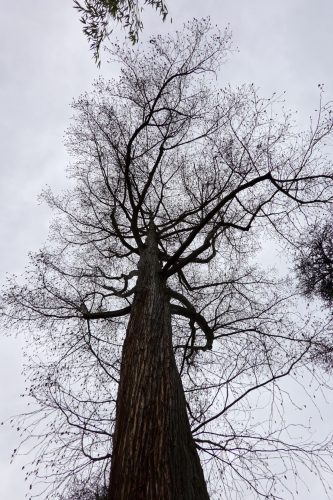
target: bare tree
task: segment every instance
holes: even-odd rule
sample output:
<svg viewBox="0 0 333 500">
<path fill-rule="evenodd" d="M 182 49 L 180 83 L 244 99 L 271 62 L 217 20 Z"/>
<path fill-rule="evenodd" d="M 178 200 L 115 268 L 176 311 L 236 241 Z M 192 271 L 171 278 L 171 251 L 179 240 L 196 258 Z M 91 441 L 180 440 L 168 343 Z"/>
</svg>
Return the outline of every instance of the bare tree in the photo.
<svg viewBox="0 0 333 500">
<path fill-rule="evenodd" d="M 27 330 L 30 345 L 37 349 L 27 371 L 34 407 L 21 424 L 40 438 L 39 453 L 33 464 L 31 474 L 53 481 L 52 499 L 73 477 L 109 476 L 109 499 L 200 499 L 225 497 L 286 498 L 285 476 L 295 473 L 297 461 L 321 473 L 331 465 L 327 461 L 328 443 L 295 442 L 280 410 L 289 396 L 282 381 L 310 369 L 312 349 L 327 340 L 325 326 L 301 316 L 294 307 L 292 284 L 278 281 L 252 259 L 268 230 L 279 236 L 291 238 L 290 228 L 309 222 L 319 208 L 332 201 L 332 168 L 321 149 L 321 141 L 333 131 L 329 108 L 322 105 L 315 125 L 306 133 L 296 133 L 287 114 L 273 112 L 280 98 L 260 99 L 253 86 L 215 88 L 215 74 L 231 49 L 229 33 L 212 29 L 208 21 L 193 21 L 173 36 L 152 38 L 146 51 L 115 47 L 111 54 L 121 62 L 121 73 L 117 81 L 98 80 L 92 93 L 81 96 L 74 104 L 76 117 L 66 139 L 73 161 L 69 172 L 75 185 L 65 194 L 57 196 L 45 191 L 44 197 L 58 213 L 47 248 L 32 256 L 25 283 L 13 281 L 3 295 L 4 315 L 11 326 Z M 279 466 L 272 468 L 270 459 L 279 458 Z M 254 412 L 260 412 L 260 420 L 252 420 Z M 209 482 L 208 490 L 201 465 Z"/>
</svg>

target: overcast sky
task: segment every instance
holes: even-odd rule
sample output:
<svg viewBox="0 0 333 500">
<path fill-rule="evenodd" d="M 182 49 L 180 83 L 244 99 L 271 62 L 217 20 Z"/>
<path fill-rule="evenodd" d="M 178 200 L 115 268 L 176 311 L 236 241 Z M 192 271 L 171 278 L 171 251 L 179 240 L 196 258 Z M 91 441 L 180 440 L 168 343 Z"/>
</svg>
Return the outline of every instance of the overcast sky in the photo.
<svg viewBox="0 0 333 500">
<path fill-rule="evenodd" d="M 50 214 L 38 201 L 38 195 L 46 184 L 58 188 L 66 183 L 64 171 L 67 161 L 62 139 L 69 122 L 71 99 L 90 87 L 92 80 L 100 73 L 111 76 L 112 68 L 103 63 L 100 72 L 94 64 L 71 0 L 17 0 L 11 2 L 0 0 L 0 134 L 1 148 L 0 173 L 0 282 L 4 281 L 6 273 L 20 273 L 24 269 L 29 251 L 37 250 L 46 238 Z M 327 100 L 333 99 L 333 28 L 333 1 L 327 0 L 167 0 L 173 23 L 161 23 L 157 15 L 152 12 L 145 16 L 145 38 L 158 30 L 163 32 L 180 27 L 182 23 L 190 18 L 210 15 L 213 22 L 222 27 L 229 23 L 233 32 L 235 45 L 239 50 L 224 68 L 220 77 L 224 83 L 254 83 L 264 96 L 276 91 L 287 91 L 286 100 L 289 107 L 299 110 L 300 121 L 306 123 L 309 116 L 317 106 L 319 97 L 318 84 L 324 82 Z M 0 338 L 0 421 L 25 406 L 18 396 L 25 386 L 21 376 L 22 362 L 19 339 Z M 10 455 L 18 440 L 17 435 L 4 425 L 0 433 L 0 500 L 22 500 L 26 491 L 23 474 L 18 465 L 9 465 Z M 314 484 L 310 495 L 304 494 L 301 500 L 310 499 L 322 500 L 326 498 Z M 329 415 L 326 407 L 323 411 L 324 421 Z"/>
</svg>

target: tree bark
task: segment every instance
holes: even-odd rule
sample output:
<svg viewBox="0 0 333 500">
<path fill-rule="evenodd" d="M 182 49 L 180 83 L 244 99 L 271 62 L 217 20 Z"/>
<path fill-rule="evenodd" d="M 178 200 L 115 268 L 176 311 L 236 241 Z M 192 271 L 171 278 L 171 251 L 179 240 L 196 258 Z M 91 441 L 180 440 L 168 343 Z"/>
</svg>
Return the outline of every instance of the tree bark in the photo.
<svg viewBox="0 0 333 500">
<path fill-rule="evenodd" d="M 208 500 L 209 498 L 202 469 L 189 424 L 184 393 L 180 377 L 176 365 L 172 346 L 170 305 L 165 280 L 161 275 L 155 227 L 151 224 L 147 237 L 145 247 L 141 253 L 137 283 L 129 322 L 123 348 L 119 387 L 117 399 L 116 422 L 114 437 L 108 500 Z"/>
</svg>

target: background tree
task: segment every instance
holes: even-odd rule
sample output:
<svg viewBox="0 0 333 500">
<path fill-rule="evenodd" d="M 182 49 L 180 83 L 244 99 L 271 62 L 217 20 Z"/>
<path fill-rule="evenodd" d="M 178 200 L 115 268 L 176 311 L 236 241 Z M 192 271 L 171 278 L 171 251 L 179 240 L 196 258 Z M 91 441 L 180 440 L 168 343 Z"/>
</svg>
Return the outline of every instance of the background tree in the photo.
<svg viewBox="0 0 333 500">
<path fill-rule="evenodd" d="M 78 483 L 74 480 L 69 487 L 67 492 L 62 496 L 62 500 L 107 500 L 108 491 L 105 485 L 101 486 L 100 484 L 91 484 L 91 480 L 89 484 L 82 483 Z"/>
<path fill-rule="evenodd" d="M 209 498 L 197 451 L 209 482 L 210 496 L 249 495 L 248 487 L 255 497 L 285 498 L 289 491 L 279 492 L 288 474 L 294 474 L 297 460 L 320 473 L 331 466 L 326 460 L 331 451 L 329 443 L 296 442 L 280 410 L 289 398 L 282 381 L 289 375 L 300 377 L 311 368 L 312 352 L 327 341 L 326 326 L 298 314 L 292 303 L 292 283 L 279 283 L 267 269 L 255 264 L 254 257 L 264 230 L 282 236 L 316 216 L 316 210 L 332 200 L 332 168 L 321 149 L 322 140 L 333 132 L 329 107 L 322 105 L 315 126 L 298 135 L 290 124 L 290 115 L 272 111 L 279 98 L 261 99 L 252 86 L 216 89 L 214 75 L 230 50 L 230 34 L 212 30 L 208 21 L 195 21 L 173 36 L 152 38 L 146 51 L 115 47 L 111 53 L 119 58 L 123 70 L 116 81 L 98 81 L 93 92 L 80 97 L 73 105 L 77 116 L 66 138 L 73 160 L 70 171 L 74 187 L 59 197 L 48 191 L 43 196 L 60 215 L 53 225 L 49 246 L 33 256 L 24 282 L 12 280 L 3 296 L 4 315 L 10 325 L 27 331 L 29 344 L 34 346 L 27 375 L 35 407 L 23 419 L 22 426 L 39 438 L 40 450 L 30 472 L 39 478 L 53 481 L 52 499 L 73 477 L 105 477 L 111 465 L 109 498 Z M 271 464 L 279 457 L 279 467 Z"/>
<path fill-rule="evenodd" d="M 326 326 L 327 332 L 330 336 L 326 342 L 318 344 L 317 348 L 313 353 L 313 359 L 317 365 L 321 365 L 325 370 L 331 373 L 333 366 L 333 344 L 332 313 L 331 309 L 333 301 L 333 233 L 332 214 L 328 214 L 328 218 L 324 223 L 320 218 L 311 226 L 306 230 L 302 237 L 297 243 L 296 258 L 296 274 L 298 279 L 301 292 L 307 299 L 321 299 L 325 309 L 321 311 L 322 317 L 326 319 Z M 318 309 L 318 303 L 315 307 Z"/>
<path fill-rule="evenodd" d="M 100 65 L 100 51 L 102 43 L 112 33 L 112 22 L 118 22 L 128 30 L 129 39 L 134 43 L 138 42 L 139 33 L 143 27 L 140 15 L 142 10 L 139 0 L 86 0 L 82 1 L 74 0 L 74 6 L 81 15 L 81 22 L 83 25 L 83 30 L 88 39 L 96 61 Z M 163 21 L 167 18 L 168 11 L 164 0 L 145 0 L 141 3 L 150 5 L 160 13 Z"/>
<path fill-rule="evenodd" d="M 314 296 L 320 298 L 330 306 L 333 301 L 333 223 L 329 221 L 323 224 L 316 224 L 308 229 L 306 236 L 300 243 L 300 251 L 297 258 L 296 266 L 302 292 L 308 297 Z"/>
</svg>

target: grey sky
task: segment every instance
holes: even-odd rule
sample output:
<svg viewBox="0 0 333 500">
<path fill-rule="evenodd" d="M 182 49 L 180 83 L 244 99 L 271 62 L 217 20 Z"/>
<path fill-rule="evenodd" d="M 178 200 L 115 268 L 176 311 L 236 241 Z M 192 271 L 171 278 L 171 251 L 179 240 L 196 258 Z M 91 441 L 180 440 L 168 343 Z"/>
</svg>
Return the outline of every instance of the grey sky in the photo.
<svg viewBox="0 0 333 500">
<path fill-rule="evenodd" d="M 1 149 L 0 174 L 0 282 L 4 281 L 6 272 L 19 273 L 24 269 L 28 251 L 38 249 L 47 236 L 49 213 L 44 206 L 38 204 L 37 196 L 46 184 L 59 188 L 66 183 L 64 173 L 67 160 L 62 141 L 71 113 L 69 106 L 72 98 L 88 88 L 99 72 L 94 65 L 76 13 L 72 8 L 72 0 L 42 0 L 9 2 L 0 0 L 0 133 Z M 167 0 L 173 22 L 172 26 L 167 21 L 163 26 L 155 12 L 145 15 L 145 38 L 157 29 L 163 32 L 180 27 L 182 22 L 192 17 L 211 16 L 213 22 L 222 27 L 229 23 L 234 34 L 234 42 L 241 52 L 235 53 L 223 70 L 221 76 L 222 81 L 234 83 L 253 83 L 260 88 L 263 95 L 286 90 L 287 106 L 299 110 L 300 122 L 305 122 L 318 103 L 319 95 L 317 83 L 325 83 L 326 99 L 333 99 L 333 66 L 332 62 L 333 42 L 333 2 L 329 0 L 185 0 Z M 0 338 L 0 420 L 25 407 L 18 396 L 24 386 L 21 375 L 22 363 L 19 339 Z M 7 427 L 0 429 L 0 500 L 22 500 L 26 491 L 23 474 L 18 465 L 9 465 L 10 455 L 19 437 Z M 313 498 L 324 500 L 323 493 L 314 485 L 310 496 L 305 495 L 302 500 Z M 112 70 L 104 61 L 100 73 L 107 75 L 112 74 Z M 324 420 L 328 411 L 326 406 L 323 411 Z"/>
</svg>

